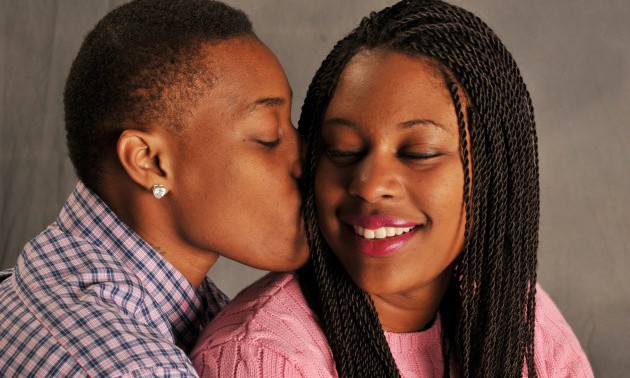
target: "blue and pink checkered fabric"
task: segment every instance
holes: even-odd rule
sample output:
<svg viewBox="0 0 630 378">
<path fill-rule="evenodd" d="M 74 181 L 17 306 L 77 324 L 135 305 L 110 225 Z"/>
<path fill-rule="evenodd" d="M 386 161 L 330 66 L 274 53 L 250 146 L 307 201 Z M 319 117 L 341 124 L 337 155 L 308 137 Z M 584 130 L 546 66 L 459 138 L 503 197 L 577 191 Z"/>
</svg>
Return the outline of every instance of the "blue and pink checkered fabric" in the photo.
<svg viewBox="0 0 630 378">
<path fill-rule="evenodd" d="M 186 279 L 116 216 L 101 199 L 79 182 L 57 220 L 25 246 L 14 268 L 0 273 L 0 377 L 86 376 L 101 377 L 125 376 L 196 377 L 194 369 L 186 354 L 194 344 L 201 329 L 228 303 L 228 298 L 207 278 L 196 291 Z"/>
</svg>

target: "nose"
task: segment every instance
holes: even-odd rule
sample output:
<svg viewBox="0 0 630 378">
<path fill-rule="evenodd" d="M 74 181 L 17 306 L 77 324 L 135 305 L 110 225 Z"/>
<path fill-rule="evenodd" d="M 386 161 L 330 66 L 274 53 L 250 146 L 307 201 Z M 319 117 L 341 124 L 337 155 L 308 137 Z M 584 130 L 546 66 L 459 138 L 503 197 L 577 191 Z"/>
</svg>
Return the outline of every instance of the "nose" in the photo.
<svg viewBox="0 0 630 378">
<path fill-rule="evenodd" d="M 305 144 L 303 140 L 295 128 L 291 125 L 288 137 L 289 152 L 290 170 L 290 174 L 297 180 L 301 179 L 303 172 L 303 165 L 305 154 Z"/>
<path fill-rule="evenodd" d="M 403 186 L 399 175 L 394 168 L 395 162 L 384 157 L 374 154 L 370 154 L 362 159 L 360 163 L 356 165 L 355 171 L 351 173 L 351 178 L 348 189 L 350 195 L 360 198 L 364 201 L 370 203 L 376 203 L 383 200 L 388 200 L 399 198 L 403 192 Z"/>
</svg>

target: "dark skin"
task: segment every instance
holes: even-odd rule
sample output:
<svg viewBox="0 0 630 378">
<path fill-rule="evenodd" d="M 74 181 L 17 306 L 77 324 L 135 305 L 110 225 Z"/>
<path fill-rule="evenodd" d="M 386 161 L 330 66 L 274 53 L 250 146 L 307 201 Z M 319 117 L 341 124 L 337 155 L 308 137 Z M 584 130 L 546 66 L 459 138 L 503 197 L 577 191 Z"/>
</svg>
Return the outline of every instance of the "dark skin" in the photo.
<svg viewBox="0 0 630 378">
<path fill-rule="evenodd" d="M 427 59 L 384 50 L 372 50 L 358 53 L 344 69 L 324 117 L 322 129 L 322 155 L 316 172 L 315 193 L 319 222 L 323 235 L 351 277 L 359 287 L 371 295 L 384 330 L 392 332 L 410 332 L 422 330 L 435 318 L 439 305 L 452 275 L 452 265 L 463 245 L 465 222 L 463 195 L 464 180 L 459 131 L 455 109 L 443 76 L 435 62 Z M 357 246 L 388 241 L 384 232 L 377 241 L 378 226 L 372 226 L 374 234 L 359 236 L 353 217 L 387 217 L 413 226 L 405 243 L 393 252 L 381 255 L 366 254 Z"/>
<path fill-rule="evenodd" d="M 174 132 L 163 125 L 151 125 L 142 131 L 131 128 L 123 132 L 118 141 L 116 155 L 106 160 L 104 184 L 99 188 L 99 194 L 122 219 L 197 288 L 220 255 L 256 268 L 277 271 L 294 270 L 306 262 L 308 255 L 300 212 L 301 202 L 297 182 L 301 176 L 300 141 L 290 119 L 291 90 L 281 66 L 271 51 L 255 37 L 239 37 L 215 44 L 205 44 L 201 50 L 207 65 L 218 76 L 207 94 L 191 107 L 182 131 Z M 155 199 L 150 189 L 157 184 L 163 185 L 169 190 L 162 199 Z"/>
</svg>

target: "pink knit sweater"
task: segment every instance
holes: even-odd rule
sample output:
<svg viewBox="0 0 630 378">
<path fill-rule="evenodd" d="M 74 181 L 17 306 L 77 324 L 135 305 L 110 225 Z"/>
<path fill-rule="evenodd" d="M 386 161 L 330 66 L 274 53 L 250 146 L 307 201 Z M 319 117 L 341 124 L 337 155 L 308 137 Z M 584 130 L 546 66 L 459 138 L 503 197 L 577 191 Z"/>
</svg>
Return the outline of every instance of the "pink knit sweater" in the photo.
<svg viewBox="0 0 630 378">
<path fill-rule="evenodd" d="M 204 331 L 191 355 L 192 362 L 202 378 L 241 377 L 337 377 L 332 353 L 313 313 L 309 308 L 293 273 L 268 275 L 240 293 Z M 547 294 L 538 286 L 536 302 L 535 345 L 535 363 L 539 377 L 569 377 L 573 378 L 594 377 L 588 361 L 571 329 Z M 402 377 L 441 377 L 443 372 L 439 316 L 433 326 L 426 331 L 411 333 L 386 333 L 387 340 Z"/>
</svg>

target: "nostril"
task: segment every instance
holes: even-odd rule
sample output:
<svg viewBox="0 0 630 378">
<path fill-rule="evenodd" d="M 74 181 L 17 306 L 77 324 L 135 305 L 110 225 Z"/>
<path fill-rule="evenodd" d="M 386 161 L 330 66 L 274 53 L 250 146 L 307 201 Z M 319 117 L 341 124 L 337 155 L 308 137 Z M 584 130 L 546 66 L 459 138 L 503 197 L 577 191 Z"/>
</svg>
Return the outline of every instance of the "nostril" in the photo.
<svg viewBox="0 0 630 378">
<path fill-rule="evenodd" d="M 369 203 L 373 203 L 384 200 L 392 200 L 401 195 L 402 191 L 400 183 L 396 180 L 392 178 L 388 179 L 381 176 L 376 180 L 373 175 L 371 178 L 366 177 L 362 177 L 351 181 L 348 188 L 349 194 Z"/>
</svg>

